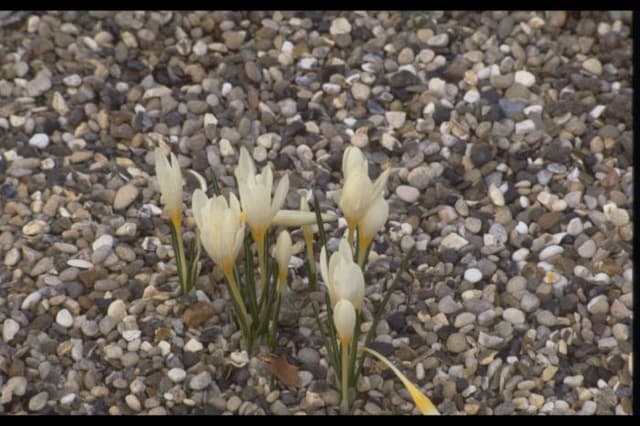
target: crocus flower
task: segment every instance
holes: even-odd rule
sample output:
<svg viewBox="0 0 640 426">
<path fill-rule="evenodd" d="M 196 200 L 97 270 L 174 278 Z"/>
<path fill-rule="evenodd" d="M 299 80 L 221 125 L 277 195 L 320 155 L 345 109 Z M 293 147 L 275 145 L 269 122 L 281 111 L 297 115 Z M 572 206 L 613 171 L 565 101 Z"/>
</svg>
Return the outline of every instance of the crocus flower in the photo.
<svg viewBox="0 0 640 426">
<path fill-rule="evenodd" d="M 355 309 L 359 311 L 363 303 L 365 287 L 363 274 L 361 269 L 353 260 L 353 256 L 351 248 L 348 242 L 343 238 L 340 243 L 339 250 L 331 255 L 328 263 L 325 247 L 322 248 L 320 256 L 320 269 L 323 280 L 327 286 L 331 303 L 335 306 L 340 299 L 346 299 L 350 301 Z"/>
<path fill-rule="evenodd" d="M 364 156 L 357 147 L 349 147 L 345 152 L 343 156 L 343 173 L 345 178 L 339 205 L 342 210 L 348 225 L 349 233 L 349 243 L 353 242 L 353 236 L 355 229 L 359 226 L 365 215 L 383 191 L 386 185 L 390 170 L 385 170 L 373 183 L 369 177 Z"/>
<path fill-rule="evenodd" d="M 272 199 L 273 174 L 270 165 L 265 166 L 260 174 L 256 174 L 255 165 L 246 148 L 241 146 L 239 163 L 234 172 L 238 185 L 242 209 L 246 216 L 246 220 L 255 241 L 259 244 L 263 241 L 266 232 L 276 215 L 280 210 L 285 200 L 289 187 L 288 175 L 284 175 L 279 182 Z"/>
<path fill-rule="evenodd" d="M 203 246 L 213 261 L 220 266 L 225 274 L 231 274 L 236 259 L 243 245 L 244 231 L 244 225 L 240 218 L 241 213 L 240 204 L 234 194 L 230 194 L 228 203 L 222 195 L 209 199 L 202 190 L 196 189 L 193 194 L 192 203 L 194 217 L 200 233 L 200 238 Z"/>
<path fill-rule="evenodd" d="M 180 228 L 182 213 L 182 199 L 183 191 L 182 186 L 183 184 L 181 170 L 176 157 L 173 153 L 170 154 L 171 158 L 171 165 L 159 147 L 154 151 L 155 163 L 155 170 L 165 208 L 170 217 L 173 224 L 178 231 Z"/>
</svg>

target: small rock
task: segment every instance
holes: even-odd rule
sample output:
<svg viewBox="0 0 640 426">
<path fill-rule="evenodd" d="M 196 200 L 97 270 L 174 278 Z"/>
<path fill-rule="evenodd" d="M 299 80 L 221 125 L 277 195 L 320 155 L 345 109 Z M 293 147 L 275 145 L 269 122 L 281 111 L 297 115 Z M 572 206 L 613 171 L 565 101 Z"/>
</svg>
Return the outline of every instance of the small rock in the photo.
<svg viewBox="0 0 640 426">
<path fill-rule="evenodd" d="M 597 249 L 596 244 L 592 239 L 590 239 L 585 241 L 585 242 L 581 244 L 577 251 L 580 256 L 584 258 L 589 258 L 593 257 Z"/>
<path fill-rule="evenodd" d="M 401 111 L 389 111 L 385 113 L 387 121 L 392 129 L 397 129 L 402 127 L 405 122 L 406 118 L 406 113 Z"/>
<path fill-rule="evenodd" d="M 457 250 L 461 249 L 470 243 L 465 239 L 456 233 L 449 233 L 441 242 L 441 246 L 446 249 L 450 249 Z"/>
<path fill-rule="evenodd" d="M 29 401 L 28 406 L 29 411 L 36 412 L 42 410 L 48 402 L 48 396 L 47 392 L 40 392 L 32 397 Z"/>
<path fill-rule="evenodd" d="M 427 44 L 431 47 L 444 47 L 448 45 L 449 41 L 449 35 L 446 33 L 443 33 L 433 36 L 427 40 Z"/>
<path fill-rule="evenodd" d="M 609 310 L 609 304 L 607 300 L 607 296 L 603 295 L 598 295 L 590 300 L 587 305 L 587 310 L 592 314 L 597 315 L 606 314 Z"/>
<path fill-rule="evenodd" d="M 501 190 L 496 187 L 495 184 L 491 184 L 489 188 L 489 195 L 493 203 L 497 206 L 503 206 L 505 205 L 505 201 L 504 196 Z"/>
<path fill-rule="evenodd" d="M 204 349 L 202 343 L 197 340 L 193 338 L 191 338 L 184 347 L 184 350 L 188 352 L 198 352 Z"/>
<path fill-rule="evenodd" d="M 208 387 L 211 382 L 211 376 L 208 371 L 204 371 L 191 378 L 189 385 L 191 389 L 196 390 L 202 390 Z"/>
<path fill-rule="evenodd" d="M 506 308 L 503 313 L 503 318 L 511 323 L 515 325 L 519 325 L 524 324 L 525 320 L 525 315 L 521 310 L 514 308 Z"/>
<path fill-rule="evenodd" d="M 470 268 L 465 271 L 464 275 L 464 279 L 472 283 L 476 283 L 480 281 L 482 278 L 482 274 L 480 270 L 476 268 Z"/>
<path fill-rule="evenodd" d="M 168 376 L 171 381 L 175 383 L 183 382 L 186 377 L 186 373 L 184 369 L 180 368 L 173 368 L 168 371 Z"/>
<path fill-rule="evenodd" d="M 516 71 L 514 79 L 515 82 L 520 84 L 526 87 L 530 87 L 534 85 L 536 80 L 535 75 L 530 72 L 522 70 L 520 71 Z"/>
<path fill-rule="evenodd" d="M 352 31 L 352 26 L 346 18 L 342 17 L 338 17 L 332 21 L 331 25 L 329 30 L 330 34 L 335 36 L 337 35 L 348 34 Z"/>
<path fill-rule="evenodd" d="M 65 328 L 68 328 L 72 326 L 74 321 L 73 317 L 70 312 L 66 309 L 62 309 L 57 313 L 56 318 L 56 323 Z"/>
<path fill-rule="evenodd" d="M 587 71 L 593 74 L 597 75 L 601 75 L 603 70 L 603 68 L 601 62 L 596 58 L 590 58 L 586 60 L 582 63 L 582 67 Z"/>
<path fill-rule="evenodd" d="M 468 347 L 465 335 L 461 333 L 452 333 L 447 339 L 446 346 L 448 351 L 455 353 L 459 353 L 465 351 Z"/>
<path fill-rule="evenodd" d="M 49 136 L 43 133 L 36 133 L 31 137 L 29 141 L 29 145 L 40 149 L 44 149 L 48 146 L 50 141 Z"/>
<path fill-rule="evenodd" d="M 13 339 L 20 329 L 20 325 L 14 320 L 8 317 L 3 324 L 2 335 L 4 342 L 9 342 Z"/>
<path fill-rule="evenodd" d="M 413 203 L 418 200 L 420 195 L 420 191 L 412 186 L 404 185 L 399 185 L 396 189 L 396 195 L 402 200 L 408 203 Z"/>
<path fill-rule="evenodd" d="M 122 209 L 126 208 L 137 198 L 139 191 L 137 187 L 131 184 L 127 184 L 119 188 L 115 196 L 113 204 L 115 210 Z"/>
<path fill-rule="evenodd" d="M 109 306 L 107 311 L 107 315 L 114 319 L 116 322 L 120 322 L 126 315 L 126 308 L 125 303 L 119 299 L 112 302 Z"/>
</svg>

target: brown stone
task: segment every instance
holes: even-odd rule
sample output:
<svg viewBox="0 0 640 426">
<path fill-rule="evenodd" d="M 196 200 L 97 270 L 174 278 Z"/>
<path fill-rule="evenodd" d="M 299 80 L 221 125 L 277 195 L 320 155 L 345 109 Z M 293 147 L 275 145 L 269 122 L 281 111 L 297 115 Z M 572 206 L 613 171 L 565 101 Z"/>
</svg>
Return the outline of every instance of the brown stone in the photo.
<svg viewBox="0 0 640 426">
<path fill-rule="evenodd" d="M 546 212 L 538 219 L 538 223 L 542 230 L 547 231 L 554 227 L 556 225 L 562 221 L 563 215 L 561 212 Z"/>
</svg>

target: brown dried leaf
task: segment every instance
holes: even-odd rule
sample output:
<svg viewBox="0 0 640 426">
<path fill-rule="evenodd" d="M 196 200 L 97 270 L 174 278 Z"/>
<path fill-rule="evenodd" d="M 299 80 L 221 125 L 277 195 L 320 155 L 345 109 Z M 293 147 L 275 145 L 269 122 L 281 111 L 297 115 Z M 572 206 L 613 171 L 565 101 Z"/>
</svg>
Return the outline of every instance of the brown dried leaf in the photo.
<svg viewBox="0 0 640 426">
<path fill-rule="evenodd" d="M 262 358 L 269 364 L 271 373 L 287 386 L 300 386 L 300 379 L 298 375 L 298 369 L 296 366 L 289 364 L 285 355 L 281 355 L 277 357 L 273 355 L 268 355 Z"/>
</svg>

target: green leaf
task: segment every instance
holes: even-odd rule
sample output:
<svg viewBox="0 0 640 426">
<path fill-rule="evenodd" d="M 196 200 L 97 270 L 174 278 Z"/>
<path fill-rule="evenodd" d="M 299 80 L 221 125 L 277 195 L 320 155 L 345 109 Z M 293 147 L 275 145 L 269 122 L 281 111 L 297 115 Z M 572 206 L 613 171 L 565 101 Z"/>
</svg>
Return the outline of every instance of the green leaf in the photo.
<svg viewBox="0 0 640 426">
<path fill-rule="evenodd" d="M 324 228 L 324 222 L 323 222 L 320 210 L 320 205 L 316 193 L 313 193 L 314 201 L 313 208 L 316 215 L 316 219 L 318 227 L 318 233 L 321 247 L 325 247 L 328 256 L 329 251 L 327 245 L 327 241 L 326 234 Z"/>
</svg>

